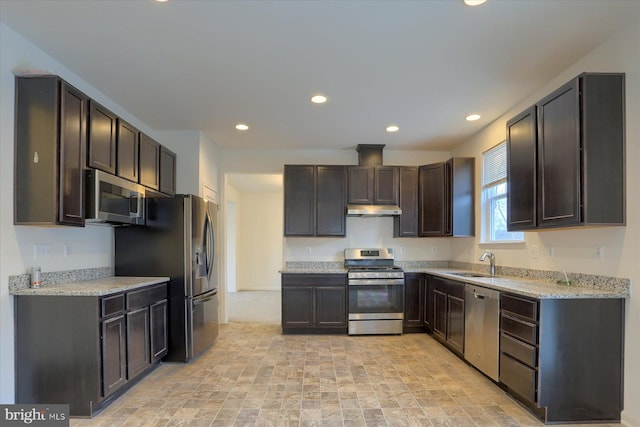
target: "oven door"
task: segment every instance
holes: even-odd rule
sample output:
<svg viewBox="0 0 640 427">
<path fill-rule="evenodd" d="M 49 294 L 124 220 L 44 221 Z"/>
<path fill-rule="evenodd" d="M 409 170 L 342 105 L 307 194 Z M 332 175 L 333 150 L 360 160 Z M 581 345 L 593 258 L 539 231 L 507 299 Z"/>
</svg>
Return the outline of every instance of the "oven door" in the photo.
<svg viewBox="0 0 640 427">
<path fill-rule="evenodd" d="M 404 310 L 404 280 L 400 279 L 396 280 L 392 279 L 383 281 L 377 280 L 349 280 L 349 319 L 354 320 L 377 319 L 402 319 Z"/>
</svg>

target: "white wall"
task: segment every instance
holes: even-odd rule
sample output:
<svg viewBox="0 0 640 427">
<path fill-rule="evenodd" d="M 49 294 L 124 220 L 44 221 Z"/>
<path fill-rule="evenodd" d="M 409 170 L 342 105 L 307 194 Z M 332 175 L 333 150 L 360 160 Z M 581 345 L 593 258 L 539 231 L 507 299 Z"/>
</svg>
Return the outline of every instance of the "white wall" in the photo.
<svg viewBox="0 0 640 427">
<path fill-rule="evenodd" d="M 283 191 L 273 193 L 260 193 L 244 192 L 240 193 L 241 203 L 238 225 L 239 243 L 238 241 L 237 291 L 256 290 L 280 290 L 280 276 L 279 271 L 282 265 L 283 215 Z"/>
<path fill-rule="evenodd" d="M 637 330 L 640 320 L 640 300 L 635 289 L 640 285 L 640 215 L 640 199 L 637 194 L 640 183 L 640 169 L 636 166 L 640 160 L 640 41 L 640 21 L 635 25 L 619 33 L 542 87 L 495 122 L 457 148 L 454 155 L 481 157 L 481 152 L 505 139 L 505 123 L 509 119 L 581 72 L 626 72 L 626 97 L 627 227 L 561 230 L 525 233 L 526 244 L 519 246 L 479 245 L 479 238 L 452 241 L 451 258 L 460 261 L 475 262 L 484 249 L 490 247 L 496 254 L 496 261 L 498 265 L 551 270 L 560 270 L 630 278 L 632 283 L 632 298 L 627 301 L 625 354 L 625 407 L 623 419 L 627 425 L 640 426 L 640 335 Z M 530 250 L 533 245 L 539 246 L 541 255 L 537 260 L 530 257 Z M 596 246 L 604 246 L 604 259 L 596 259 L 595 251 Z M 480 207 L 478 202 L 476 209 L 479 227 Z M 554 256 L 548 256 L 549 248 L 553 248 Z M 480 170 L 476 182 L 480 182 Z M 479 184 L 475 191 L 481 192 Z"/>
</svg>

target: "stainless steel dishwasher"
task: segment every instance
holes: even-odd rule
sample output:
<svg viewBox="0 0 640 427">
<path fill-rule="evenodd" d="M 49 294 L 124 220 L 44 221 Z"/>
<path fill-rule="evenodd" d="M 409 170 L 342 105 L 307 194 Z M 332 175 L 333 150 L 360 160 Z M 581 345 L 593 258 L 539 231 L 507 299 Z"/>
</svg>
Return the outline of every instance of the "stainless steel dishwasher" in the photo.
<svg viewBox="0 0 640 427">
<path fill-rule="evenodd" d="M 499 381 L 499 328 L 500 292 L 474 285 L 465 284 L 465 334 L 464 355 L 465 359 L 482 372 L 495 381 Z"/>
</svg>

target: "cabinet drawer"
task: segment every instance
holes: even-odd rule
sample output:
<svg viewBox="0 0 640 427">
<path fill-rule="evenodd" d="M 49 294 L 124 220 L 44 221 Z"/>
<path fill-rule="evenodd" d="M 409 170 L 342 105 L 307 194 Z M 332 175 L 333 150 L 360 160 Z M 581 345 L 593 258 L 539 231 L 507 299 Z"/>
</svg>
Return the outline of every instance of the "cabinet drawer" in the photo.
<svg viewBox="0 0 640 427">
<path fill-rule="evenodd" d="M 536 345 L 537 343 L 537 325 L 508 315 L 503 312 L 501 318 L 501 329 L 506 332 L 531 344 Z"/>
<path fill-rule="evenodd" d="M 531 320 L 535 322 L 538 318 L 537 313 L 537 301 L 521 298 L 509 295 L 502 295 L 501 302 L 501 309 L 518 315 Z"/>
<path fill-rule="evenodd" d="M 500 373 L 499 377 L 500 381 L 510 389 L 528 400 L 532 402 L 536 402 L 536 371 L 530 368 L 503 353 L 500 356 Z"/>
<path fill-rule="evenodd" d="M 122 313 L 125 308 L 125 299 L 124 294 L 119 294 L 115 295 L 101 298 L 100 302 L 101 310 L 101 317 L 104 318 L 109 317 L 115 314 Z"/>
<path fill-rule="evenodd" d="M 311 285 L 320 286 L 324 285 L 331 286 L 341 285 L 346 286 L 347 282 L 347 274 L 310 274 L 286 273 L 282 275 L 282 279 L 281 283 L 284 287 L 286 285 L 293 286 L 298 285 L 307 286 Z"/>
<path fill-rule="evenodd" d="M 156 302 L 167 298 L 167 283 L 151 286 L 126 293 L 126 309 L 131 310 L 151 305 Z"/>
<path fill-rule="evenodd" d="M 531 367 L 535 368 L 537 365 L 537 348 L 516 339 L 504 333 L 501 334 L 500 349 L 501 352 L 507 354 Z"/>
</svg>

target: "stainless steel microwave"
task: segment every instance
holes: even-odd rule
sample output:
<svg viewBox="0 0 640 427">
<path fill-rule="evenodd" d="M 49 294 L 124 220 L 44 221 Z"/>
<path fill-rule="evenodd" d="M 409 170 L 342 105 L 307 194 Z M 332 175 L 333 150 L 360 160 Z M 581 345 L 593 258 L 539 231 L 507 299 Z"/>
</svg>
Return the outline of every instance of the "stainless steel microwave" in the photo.
<svg viewBox="0 0 640 427">
<path fill-rule="evenodd" d="M 134 224 L 145 225 L 145 187 L 124 179 L 99 170 L 89 169 L 87 173 L 87 190 L 86 223 Z"/>
</svg>

